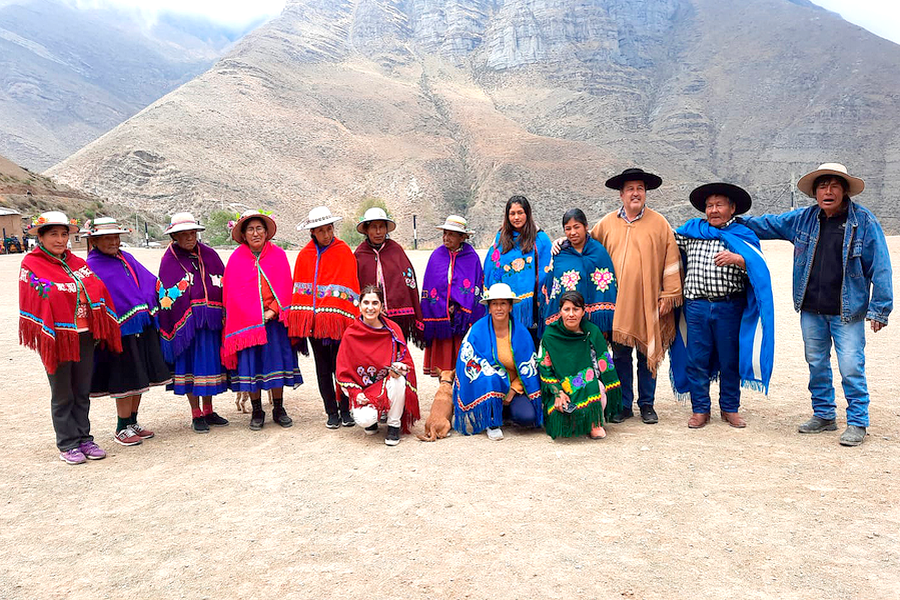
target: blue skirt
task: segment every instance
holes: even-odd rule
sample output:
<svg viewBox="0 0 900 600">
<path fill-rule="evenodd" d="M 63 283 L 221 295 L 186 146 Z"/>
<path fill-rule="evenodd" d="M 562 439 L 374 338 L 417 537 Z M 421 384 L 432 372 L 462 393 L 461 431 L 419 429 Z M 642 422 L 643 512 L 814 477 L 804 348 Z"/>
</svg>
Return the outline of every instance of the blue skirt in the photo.
<svg viewBox="0 0 900 600">
<path fill-rule="evenodd" d="M 285 325 L 278 321 L 271 321 L 266 324 L 267 343 L 244 349 L 237 353 L 237 370 L 229 372 L 231 389 L 236 392 L 253 392 L 283 387 L 295 388 L 304 383 L 299 369 L 297 352 L 291 345 Z"/>
<path fill-rule="evenodd" d="M 177 357 L 173 367 L 173 383 L 166 388 L 181 396 L 189 394 L 200 397 L 217 395 L 226 392 L 228 388 L 228 380 L 227 371 L 221 362 L 220 354 L 221 342 L 221 331 L 215 331 L 205 328 L 201 328 L 195 332 L 191 345 Z"/>
</svg>

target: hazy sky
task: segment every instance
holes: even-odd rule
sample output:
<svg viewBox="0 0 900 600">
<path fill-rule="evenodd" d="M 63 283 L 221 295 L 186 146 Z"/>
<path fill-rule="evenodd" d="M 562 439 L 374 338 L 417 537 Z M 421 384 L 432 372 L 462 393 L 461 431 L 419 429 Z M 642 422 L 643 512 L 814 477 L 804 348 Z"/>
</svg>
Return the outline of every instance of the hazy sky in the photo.
<svg viewBox="0 0 900 600">
<path fill-rule="evenodd" d="M 884 38 L 900 44 L 900 0 L 811 0 L 816 4 L 839 14 L 846 20 L 862 27 Z"/>
<path fill-rule="evenodd" d="M 222 23 L 242 25 L 261 17 L 278 15 L 285 4 L 285 0 L 70 0 L 81 6 L 114 5 L 126 6 L 136 8 L 151 18 L 159 10 L 203 15 Z M 839 14 L 846 20 L 856 24 L 884 38 L 900 43 L 900 0 L 811 0 L 815 3 Z"/>
</svg>

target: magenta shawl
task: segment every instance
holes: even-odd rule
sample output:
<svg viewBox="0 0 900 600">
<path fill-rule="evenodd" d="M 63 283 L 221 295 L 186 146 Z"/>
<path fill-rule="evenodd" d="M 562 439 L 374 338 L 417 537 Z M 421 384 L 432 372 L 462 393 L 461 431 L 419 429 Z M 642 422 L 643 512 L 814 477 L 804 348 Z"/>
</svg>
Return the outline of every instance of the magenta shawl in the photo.
<svg viewBox="0 0 900 600">
<path fill-rule="evenodd" d="M 292 290 L 292 277 L 286 253 L 279 247 L 267 241 L 258 258 L 246 244 L 241 244 L 229 258 L 223 280 L 223 301 L 226 313 L 221 358 L 226 368 L 234 370 L 237 366 L 237 352 L 246 348 L 267 343 L 261 285 L 264 278 L 280 306 L 279 320 L 286 322 L 288 315 Z"/>
</svg>

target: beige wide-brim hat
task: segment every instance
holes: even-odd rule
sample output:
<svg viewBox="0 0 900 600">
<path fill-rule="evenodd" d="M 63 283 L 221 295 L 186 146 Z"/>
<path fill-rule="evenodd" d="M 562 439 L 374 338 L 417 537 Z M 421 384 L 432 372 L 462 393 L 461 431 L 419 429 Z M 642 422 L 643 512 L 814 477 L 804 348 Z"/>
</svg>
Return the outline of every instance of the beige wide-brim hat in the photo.
<svg viewBox="0 0 900 600">
<path fill-rule="evenodd" d="M 847 168 L 843 164 L 837 163 L 823 163 L 815 170 L 803 176 L 797 183 L 797 188 L 802 192 L 811 198 L 815 198 L 815 191 L 813 187 L 815 181 L 818 177 L 826 175 L 831 175 L 843 178 L 849 185 L 848 196 L 852 197 L 862 192 L 865 187 L 865 183 L 862 179 L 849 175 Z"/>
<path fill-rule="evenodd" d="M 33 225 L 27 231 L 27 235 L 37 236 L 42 228 L 52 226 L 66 226 L 71 234 L 79 233 L 79 228 L 76 224 L 72 223 L 68 217 L 63 213 L 59 211 L 49 211 L 41 213 Z"/>
<path fill-rule="evenodd" d="M 88 237 L 95 238 L 105 235 L 122 234 L 130 234 L 131 231 L 121 226 L 114 217 L 101 217 L 93 220 L 90 225 L 90 232 Z"/>
<path fill-rule="evenodd" d="M 386 221 L 388 234 L 392 232 L 396 229 L 396 224 L 386 213 L 381 207 L 375 207 L 367 209 L 356 228 L 359 233 L 365 235 L 365 225 L 374 221 Z"/>
<path fill-rule="evenodd" d="M 330 209 L 324 206 L 319 206 L 310 211 L 306 220 L 300 223 L 297 227 L 298 230 L 311 230 L 324 225 L 333 224 L 341 221 L 343 217 L 339 216 L 333 214 Z"/>
<path fill-rule="evenodd" d="M 170 224 L 164 232 L 166 234 L 171 234 L 184 231 L 204 231 L 205 229 L 194 217 L 190 212 L 180 212 L 172 215 L 170 222 Z"/>
<path fill-rule="evenodd" d="M 522 300 L 514 293 L 509 285 L 504 283 L 495 283 L 488 289 L 480 301 L 481 304 L 488 305 L 491 300 L 510 300 L 514 305 Z"/>
<path fill-rule="evenodd" d="M 257 210 L 250 209 L 244 212 L 235 224 L 231 232 L 232 239 L 238 243 L 244 243 L 244 236 L 242 232 L 242 228 L 243 224 L 250 219 L 255 218 L 259 219 L 266 223 L 267 233 L 266 241 L 270 241 L 275 235 L 277 230 L 276 222 L 270 217 Z"/>
<path fill-rule="evenodd" d="M 449 215 L 446 219 L 443 225 L 435 226 L 439 229 L 470 235 L 474 233 L 472 230 L 468 229 L 467 221 L 464 217 L 457 215 Z"/>
</svg>

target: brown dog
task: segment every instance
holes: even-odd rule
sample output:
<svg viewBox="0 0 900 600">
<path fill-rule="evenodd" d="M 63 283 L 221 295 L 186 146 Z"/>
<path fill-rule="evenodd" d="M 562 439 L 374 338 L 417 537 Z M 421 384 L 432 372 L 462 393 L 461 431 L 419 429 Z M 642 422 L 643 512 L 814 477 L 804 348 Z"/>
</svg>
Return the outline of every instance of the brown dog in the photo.
<svg viewBox="0 0 900 600">
<path fill-rule="evenodd" d="M 453 415 L 452 384 L 454 371 L 442 371 L 440 378 L 441 382 L 434 398 L 429 415 L 425 424 L 425 435 L 417 435 L 418 440 L 432 442 L 447 437 L 451 429 L 451 419 Z"/>
<path fill-rule="evenodd" d="M 248 414 L 252 413 L 252 409 L 249 392 L 236 392 L 235 402 L 238 412 Z M 272 390 L 267 390 L 270 405 L 272 403 Z"/>
</svg>

